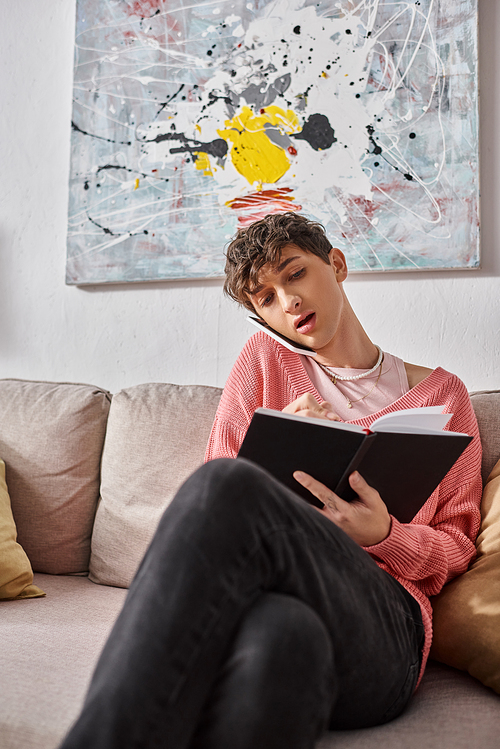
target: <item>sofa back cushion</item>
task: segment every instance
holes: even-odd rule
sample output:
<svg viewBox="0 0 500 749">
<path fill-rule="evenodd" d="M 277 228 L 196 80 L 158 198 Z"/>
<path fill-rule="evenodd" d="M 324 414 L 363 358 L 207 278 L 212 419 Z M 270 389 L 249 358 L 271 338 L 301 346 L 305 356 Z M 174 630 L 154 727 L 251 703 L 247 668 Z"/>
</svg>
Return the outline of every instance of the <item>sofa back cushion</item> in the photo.
<svg viewBox="0 0 500 749">
<path fill-rule="evenodd" d="M 99 494 L 100 461 L 111 394 L 94 386 L 15 380 L 0 380 L 0 456 L 6 463 L 6 476 L 19 543 L 25 551 L 35 572 L 62 574 L 88 571 L 91 533 Z"/>
<path fill-rule="evenodd" d="M 90 566 L 90 579 L 95 582 L 121 587 L 128 587 L 155 531 L 161 515 L 172 499 L 179 485 L 203 462 L 205 449 L 221 393 L 220 388 L 166 384 L 143 384 L 125 389 L 113 396 L 102 460 L 101 498 L 95 519 Z"/>
<path fill-rule="evenodd" d="M 483 484 L 485 484 L 493 468 L 500 457 L 500 391 L 497 390 L 493 391 L 482 391 L 471 394 L 471 400 L 478 422 L 483 450 L 482 469 Z"/>
<path fill-rule="evenodd" d="M 221 389 L 202 386 L 183 386 L 167 384 L 145 384 L 126 389 L 113 396 L 103 454 L 101 497 L 94 526 L 89 578 L 95 582 L 128 588 L 163 513 L 180 485 L 203 461 L 204 452 L 221 393 Z M 487 476 L 500 453 L 500 392 L 473 394 L 472 400 L 479 422 L 484 447 L 483 474 Z"/>
</svg>

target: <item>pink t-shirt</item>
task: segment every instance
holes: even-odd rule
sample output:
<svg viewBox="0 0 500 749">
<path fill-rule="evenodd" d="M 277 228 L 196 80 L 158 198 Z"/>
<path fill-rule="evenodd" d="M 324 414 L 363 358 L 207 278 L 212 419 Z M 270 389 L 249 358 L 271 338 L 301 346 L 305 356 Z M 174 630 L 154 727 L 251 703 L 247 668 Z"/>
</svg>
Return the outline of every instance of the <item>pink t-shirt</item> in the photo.
<svg viewBox="0 0 500 749">
<path fill-rule="evenodd" d="M 403 360 L 392 355 L 384 352 L 382 364 L 370 375 L 358 380 L 342 381 L 338 379 L 335 385 L 321 367 L 309 355 L 300 357 L 308 376 L 323 399 L 331 404 L 334 411 L 344 421 L 350 421 L 366 417 L 379 411 L 393 403 L 410 390 Z M 367 370 L 359 369 L 340 369 L 332 371 L 345 376 L 350 376 L 361 374 Z M 348 402 L 352 404 L 349 409 Z"/>
</svg>

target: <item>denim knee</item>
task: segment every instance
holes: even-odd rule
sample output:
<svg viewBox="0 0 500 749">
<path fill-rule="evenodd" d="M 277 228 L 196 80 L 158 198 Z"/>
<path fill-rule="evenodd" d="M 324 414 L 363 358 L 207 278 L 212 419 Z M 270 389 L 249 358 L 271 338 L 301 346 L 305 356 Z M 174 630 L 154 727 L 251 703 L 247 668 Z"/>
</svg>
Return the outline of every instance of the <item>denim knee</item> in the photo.
<svg viewBox="0 0 500 749">
<path fill-rule="evenodd" d="M 237 647 L 235 652 L 241 667 L 243 660 L 250 679 L 255 678 L 264 680 L 271 692 L 276 689 L 290 691 L 291 680 L 295 683 L 291 690 L 296 693 L 296 688 L 301 691 L 306 682 L 309 686 L 312 682 L 319 684 L 329 679 L 332 672 L 332 646 L 330 637 L 326 627 L 316 612 L 307 604 L 295 597 L 280 593 L 268 592 L 262 594 L 242 622 L 237 639 Z"/>
<path fill-rule="evenodd" d="M 257 746 L 267 749 L 277 746 L 285 746 L 295 749 L 313 746 L 327 725 L 334 695 L 332 689 L 332 649 L 329 635 L 320 617 L 306 604 L 297 598 L 281 593 L 267 592 L 262 594 L 243 618 L 193 744 L 194 749 L 244 749 Z"/>
<path fill-rule="evenodd" d="M 195 471 L 180 489 L 178 495 L 182 495 L 182 501 L 194 503 L 198 511 L 232 508 L 237 504 L 238 512 L 244 512 L 247 507 L 251 512 L 267 495 L 270 484 L 273 480 L 264 470 L 249 461 L 242 459 L 219 458 L 208 462 Z"/>
<path fill-rule="evenodd" d="M 216 550 L 222 542 L 226 547 L 231 538 L 236 546 L 238 538 L 252 544 L 258 535 L 257 528 L 262 518 L 273 504 L 272 497 L 267 501 L 266 483 L 272 480 L 265 472 L 248 461 L 222 458 L 211 461 L 201 466 L 183 484 L 162 516 L 149 549 L 162 556 L 171 544 L 185 541 L 192 546 L 198 547 L 202 539 Z"/>
</svg>

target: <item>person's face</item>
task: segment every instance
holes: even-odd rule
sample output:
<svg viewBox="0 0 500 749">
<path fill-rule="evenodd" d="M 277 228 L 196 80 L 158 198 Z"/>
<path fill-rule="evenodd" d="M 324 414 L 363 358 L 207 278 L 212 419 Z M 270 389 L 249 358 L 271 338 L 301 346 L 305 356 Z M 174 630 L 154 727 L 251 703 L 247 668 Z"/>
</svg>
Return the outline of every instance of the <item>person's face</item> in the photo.
<svg viewBox="0 0 500 749">
<path fill-rule="evenodd" d="M 338 249 L 332 249 L 329 254 L 330 262 L 326 263 L 319 257 L 303 250 L 293 244 L 284 246 L 279 263 L 273 267 L 269 265 L 264 266 L 258 277 L 259 283 L 250 299 L 258 315 L 274 329 L 286 336 L 319 352 L 331 343 L 339 327 L 345 298 L 341 284 L 347 274 L 344 256 Z"/>
</svg>

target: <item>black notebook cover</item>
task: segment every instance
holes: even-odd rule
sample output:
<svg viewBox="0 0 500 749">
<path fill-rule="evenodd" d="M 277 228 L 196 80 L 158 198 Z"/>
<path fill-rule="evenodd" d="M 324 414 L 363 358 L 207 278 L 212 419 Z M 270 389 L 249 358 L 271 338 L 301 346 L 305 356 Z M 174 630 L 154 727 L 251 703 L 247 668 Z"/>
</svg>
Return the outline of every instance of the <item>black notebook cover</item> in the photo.
<svg viewBox="0 0 500 749">
<path fill-rule="evenodd" d="M 238 455 L 254 462 L 267 470 L 283 483 L 312 504 L 323 508 L 322 503 L 296 481 L 292 475 L 297 469 L 306 472 L 348 501 L 356 497 L 348 482 L 348 476 L 356 469 L 369 484 L 378 490 L 390 513 L 403 523 L 410 522 L 473 438 L 467 435 L 444 432 L 429 434 L 378 432 L 368 434 L 338 428 L 335 422 L 318 423 L 303 417 L 285 418 L 257 410 L 254 415 Z"/>
</svg>

